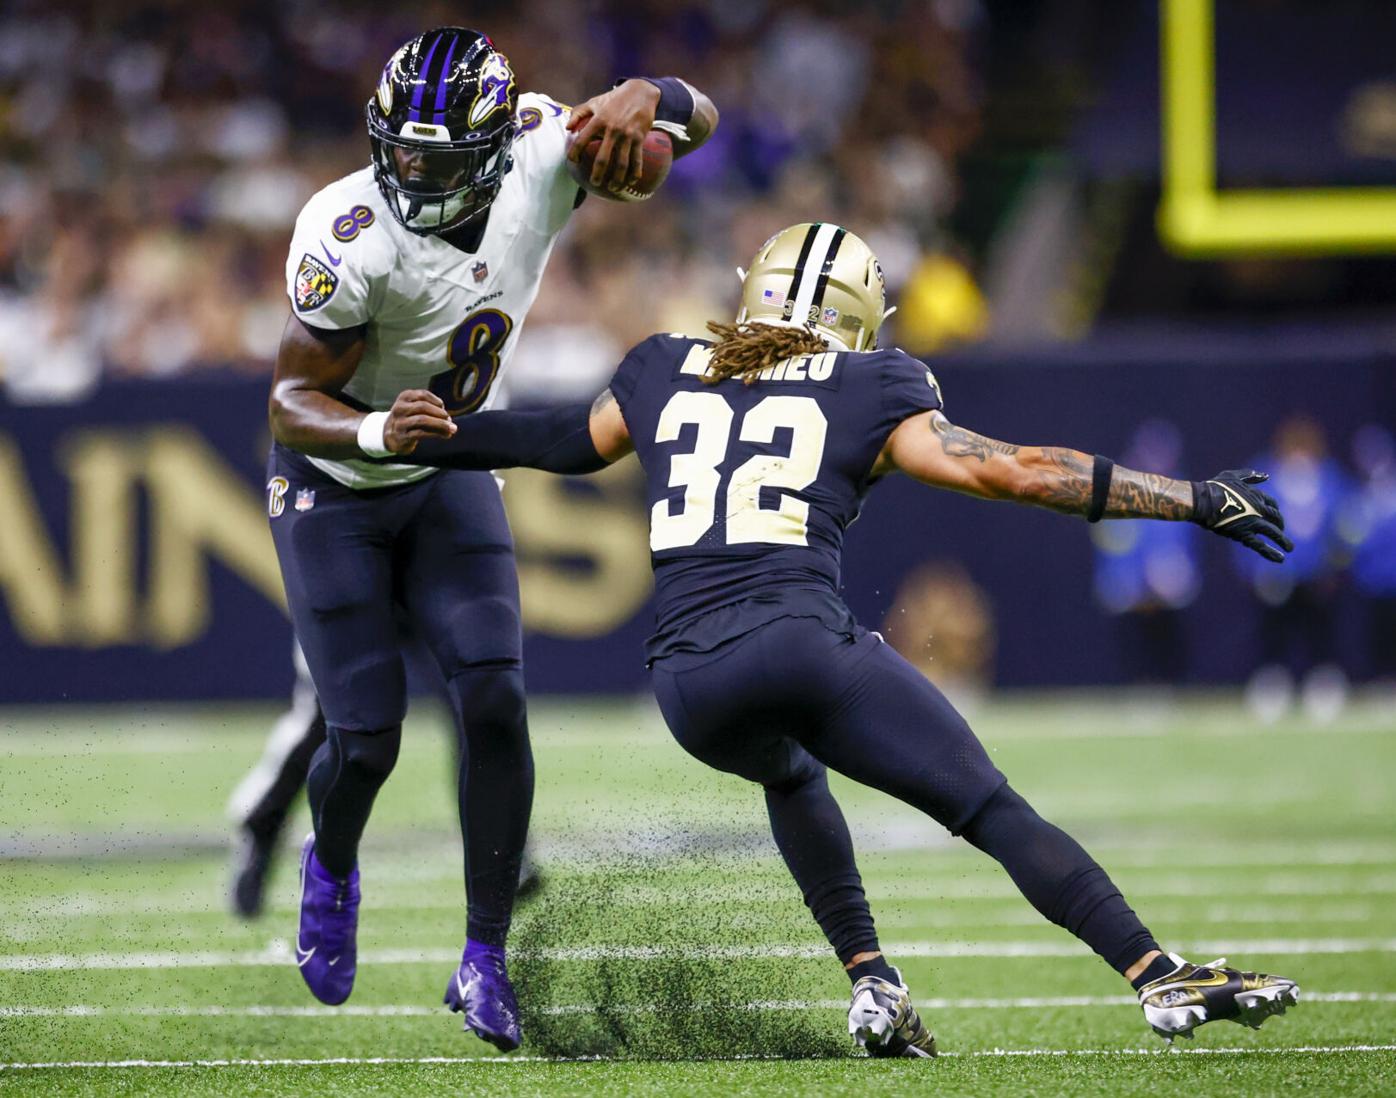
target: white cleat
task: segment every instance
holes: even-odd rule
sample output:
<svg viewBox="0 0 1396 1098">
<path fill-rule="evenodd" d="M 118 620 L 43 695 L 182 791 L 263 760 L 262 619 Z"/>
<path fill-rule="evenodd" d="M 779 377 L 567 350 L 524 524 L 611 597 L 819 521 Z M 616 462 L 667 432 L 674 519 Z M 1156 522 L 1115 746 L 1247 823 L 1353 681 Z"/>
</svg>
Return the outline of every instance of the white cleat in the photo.
<svg viewBox="0 0 1396 1098">
<path fill-rule="evenodd" d="M 864 976 L 854 984 L 848 1019 L 849 1032 L 856 1044 L 874 1057 L 914 1057 L 929 1058 L 937 1055 L 935 1039 L 912 1005 L 909 994 L 898 970 L 892 969 L 897 977 L 897 984 L 876 976 Z"/>
<path fill-rule="evenodd" d="M 1155 1032 L 1171 1042 L 1177 1037 L 1190 1039 L 1198 1026 L 1217 1020 L 1230 1020 L 1258 1029 L 1264 1021 L 1298 1004 L 1300 989 L 1295 982 L 1286 978 L 1225 967 L 1225 957 L 1203 965 L 1195 965 L 1174 954 L 1168 954 L 1177 967 L 1170 973 L 1139 989 L 1138 997 L 1146 1019 Z"/>
</svg>

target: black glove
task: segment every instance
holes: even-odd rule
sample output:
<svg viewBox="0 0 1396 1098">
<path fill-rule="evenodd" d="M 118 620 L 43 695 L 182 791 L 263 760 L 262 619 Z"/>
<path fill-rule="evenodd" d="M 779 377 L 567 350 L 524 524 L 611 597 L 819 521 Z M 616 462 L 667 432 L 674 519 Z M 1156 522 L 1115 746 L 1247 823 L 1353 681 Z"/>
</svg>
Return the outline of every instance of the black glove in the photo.
<svg viewBox="0 0 1396 1098">
<path fill-rule="evenodd" d="M 1293 544 L 1283 533 L 1284 519 L 1274 498 L 1252 486 L 1268 481 L 1268 475 L 1254 470 L 1227 470 L 1206 481 L 1193 482 L 1194 510 L 1192 521 L 1207 529 L 1236 541 L 1273 562 L 1284 562 L 1284 552 L 1293 551 Z"/>
</svg>

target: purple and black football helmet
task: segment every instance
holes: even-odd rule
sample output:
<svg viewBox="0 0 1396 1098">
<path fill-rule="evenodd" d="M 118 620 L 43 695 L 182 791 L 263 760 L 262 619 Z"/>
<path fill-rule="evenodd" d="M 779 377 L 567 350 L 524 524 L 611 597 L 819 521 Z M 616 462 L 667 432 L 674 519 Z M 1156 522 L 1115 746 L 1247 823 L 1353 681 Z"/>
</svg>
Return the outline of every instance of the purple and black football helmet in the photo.
<svg viewBox="0 0 1396 1098">
<path fill-rule="evenodd" d="M 459 228 L 482 214 L 495 198 L 512 163 L 511 149 L 516 133 L 517 90 L 510 64 L 485 34 L 469 29 L 447 26 L 426 32 L 403 45 L 386 63 L 376 93 L 367 103 L 366 112 L 376 182 L 396 220 L 411 232 L 425 235 Z"/>
</svg>

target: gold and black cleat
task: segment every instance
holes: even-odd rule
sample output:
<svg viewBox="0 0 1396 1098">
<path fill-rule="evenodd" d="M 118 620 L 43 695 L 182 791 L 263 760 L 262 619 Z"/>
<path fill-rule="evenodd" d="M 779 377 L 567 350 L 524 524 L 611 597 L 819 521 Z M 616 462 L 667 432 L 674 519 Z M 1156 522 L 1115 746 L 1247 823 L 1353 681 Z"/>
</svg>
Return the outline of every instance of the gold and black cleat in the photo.
<svg viewBox="0 0 1396 1098">
<path fill-rule="evenodd" d="M 854 984 L 848 1020 L 850 1036 L 873 1057 L 933 1057 L 937 1055 L 935 1039 L 912 1005 L 908 990 L 901 980 L 900 972 L 895 969 L 898 982 L 894 983 L 877 976 L 864 976 Z"/>
<path fill-rule="evenodd" d="M 1225 957 L 1203 965 L 1195 965 L 1170 952 L 1169 957 L 1177 967 L 1170 973 L 1143 986 L 1138 992 L 1139 1001 L 1148 1022 L 1156 1033 L 1171 1043 L 1175 1037 L 1191 1038 L 1197 1026 L 1219 1020 L 1229 1020 L 1258 1029 L 1265 1020 L 1298 1004 L 1300 989 L 1291 979 L 1225 967 Z"/>
</svg>

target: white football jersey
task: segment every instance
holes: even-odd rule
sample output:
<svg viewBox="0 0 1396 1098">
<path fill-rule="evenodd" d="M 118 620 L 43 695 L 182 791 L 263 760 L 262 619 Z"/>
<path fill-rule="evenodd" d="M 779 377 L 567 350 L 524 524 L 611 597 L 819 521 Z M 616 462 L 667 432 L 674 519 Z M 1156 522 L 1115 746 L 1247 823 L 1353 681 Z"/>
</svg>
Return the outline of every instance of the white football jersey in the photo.
<svg viewBox="0 0 1396 1098">
<path fill-rule="evenodd" d="M 523 93 L 518 102 L 519 135 L 513 144 L 513 165 L 490 209 L 488 224 L 478 251 L 468 254 L 434 236 L 413 234 L 398 224 L 379 191 L 370 166 L 341 179 L 312 196 L 297 219 L 285 270 L 293 311 L 308 325 L 332 330 L 367 325 L 365 353 L 343 393 L 365 407 L 386 411 L 405 388 L 426 388 L 440 395 L 453 416 L 489 407 L 495 399 L 554 244 L 576 204 L 578 187 L 565 168 L 567 108 L 538 93 Z M 368 488 L 412 482 L 437 471 L 428 467 L 309 457 L 318 468 L 350 488 Z"/>
</svg>

